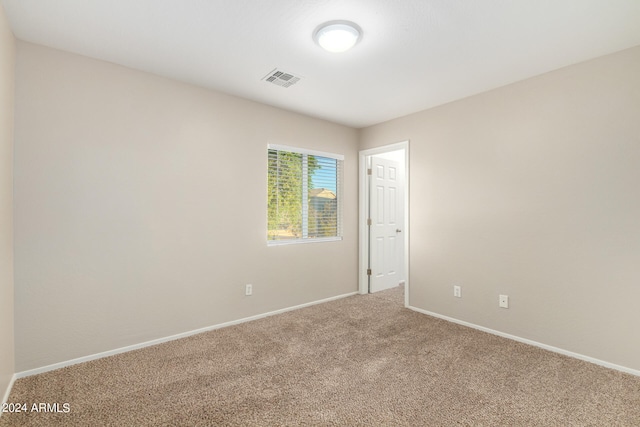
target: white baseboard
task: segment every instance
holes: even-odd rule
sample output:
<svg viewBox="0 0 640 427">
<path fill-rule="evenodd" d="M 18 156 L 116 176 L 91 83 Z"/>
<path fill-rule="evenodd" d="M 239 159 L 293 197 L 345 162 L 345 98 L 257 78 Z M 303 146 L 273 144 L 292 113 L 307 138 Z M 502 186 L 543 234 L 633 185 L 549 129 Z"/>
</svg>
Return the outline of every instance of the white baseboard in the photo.
<svg viewBox="0 0 640 427">
<path fill-rule="evenodd" d="M 412 310 L 424 314 L 485 332 L 502 337 L 530 345 L 577 359 L 585 361 L 608 368 L 616 370 L 637 376 L 640 376 L 640 370 L 638 370 L 615 364 L 584 355 L 559 348 L 531 340 L 502 332 L 439 314 L 411 306 L 406 307 Z"/>
<path fill-rule="evenodd" d="M 7 402 L 12 388 L 14 383 L 17 378 L 17 374 L 14 374 L 11 379 L 4 394 L 2 401 L 0 405 L 2 405 Z M 2 416 L 2 412 L 0 409 L 0 416 Z"/>
<path fill-rule="evenodd" d="M 236 320 L 210 326 L 145 342 L 78 358 L 49 365 L 16 373 L 13 380 L 58 369 L 77 364 L 139 349 L 191 336 L 197 334 L 206 332 L 255 320 L 323 303 L 356 295 L 358 292 L 349 293 L 307 303 L 281 309 Z"/>
</svg>

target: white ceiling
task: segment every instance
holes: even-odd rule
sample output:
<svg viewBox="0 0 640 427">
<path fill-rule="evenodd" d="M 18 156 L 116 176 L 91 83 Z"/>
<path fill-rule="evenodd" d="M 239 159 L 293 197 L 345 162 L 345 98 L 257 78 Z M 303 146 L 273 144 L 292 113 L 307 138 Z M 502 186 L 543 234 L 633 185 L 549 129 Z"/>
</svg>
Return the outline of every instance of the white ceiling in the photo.
<svg viewBox="0 0 640 427">
<path fill-rule="evenodd" d="M 164 0 L 2 0 L 13 31 L 19 39 L 89 56 L 355 127 L 360 128 L 458 99 L 575 63 L 640 44 L 640 0 Z M 338 54 L 325 52 L 314 43 L 311 35 L 318 25 L 329 20 L 351 20 L 363 29 L 362 41 L 349 52 Z M 302 77 L 296 85 L 284 88 L 261 81 L 275 67 Z"/>
</svg>

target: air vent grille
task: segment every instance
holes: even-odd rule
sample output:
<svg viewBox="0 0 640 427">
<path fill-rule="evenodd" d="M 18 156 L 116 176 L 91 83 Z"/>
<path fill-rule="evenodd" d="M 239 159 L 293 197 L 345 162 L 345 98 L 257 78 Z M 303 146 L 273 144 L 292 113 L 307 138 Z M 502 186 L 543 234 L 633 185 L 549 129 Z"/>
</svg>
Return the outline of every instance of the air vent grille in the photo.
<svg viewBox="0 0 640 427">
<path fill-rule="evenodd" d="M 301 77 L 294 76 L 293 74 L 282 71 L 276 68 L 267 74 L 262 80 L 282 87 L 287 88 L 293 85 L 299 81 Z"/>
</svg>

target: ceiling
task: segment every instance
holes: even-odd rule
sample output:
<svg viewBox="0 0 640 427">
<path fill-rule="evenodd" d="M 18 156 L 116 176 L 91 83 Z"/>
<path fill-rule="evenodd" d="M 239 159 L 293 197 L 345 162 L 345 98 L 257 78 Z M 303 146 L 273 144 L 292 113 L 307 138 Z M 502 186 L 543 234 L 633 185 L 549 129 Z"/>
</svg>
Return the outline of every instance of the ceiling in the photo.
<svg viewBox="0 0 640 427">
<path fill-rule="evenodd" d="M 364 127 L 485 91 L 562 67 L 640 44 L 640 0 L 203 0 L 1 0 L 16 38 L 115 63 L 358 128 Z M 362 41 L 350 51 L 338 54 L 325 52 L 312 41 L 312 33 L 321 23 L 333 20 L 351 20 L 363 29 Z M 302 79 L 288 89 L 266 82 L 262 78 L 275 68 L 298 76 Z"/>
</svg>

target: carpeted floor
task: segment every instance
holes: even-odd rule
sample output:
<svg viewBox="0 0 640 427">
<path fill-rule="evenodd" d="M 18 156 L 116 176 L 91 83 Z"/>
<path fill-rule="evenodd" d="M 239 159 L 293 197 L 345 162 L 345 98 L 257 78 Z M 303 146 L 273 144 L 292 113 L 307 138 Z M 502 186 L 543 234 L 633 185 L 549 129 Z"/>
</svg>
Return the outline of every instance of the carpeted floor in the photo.
<svg viewBox="0 0 640 427">
<path fill-rule="evenodd" d="M 640 378 L 570 358 L 403 309 L 401 288 L 373 295 L 359 295 L 199 335 L 18 380 L 10 394 L 9 403 L 59 403 L 61 411 L 68 402 L 70 413 L 2 414 L 0 426 L 212 426 L 337 425 L 358 426 L 449 426 L 453 425 L 486 426 L 640 426 Z"/>
</svg>

